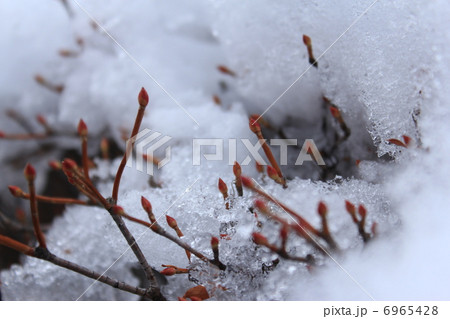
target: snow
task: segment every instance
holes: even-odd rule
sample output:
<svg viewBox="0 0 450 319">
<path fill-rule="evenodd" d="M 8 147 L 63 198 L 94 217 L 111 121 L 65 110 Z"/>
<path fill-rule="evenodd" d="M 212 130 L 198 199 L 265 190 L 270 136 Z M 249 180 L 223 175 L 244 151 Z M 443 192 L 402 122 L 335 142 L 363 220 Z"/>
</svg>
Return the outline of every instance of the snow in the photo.
<svg viewBox="0 0 450 319">
<path fill-rule="evenodd" d="M 51 124 L 71 130 L 82 117 L 88 124 L 92 145 L 106 134 L 123 147 L 120 129 L 130 130 L 137 111 L 136 96 L 142 86 L 148 90 L 151 99 L 141 126 L 171 137 L 172 160 L 155 175 L 162 188 L 150 187 L 148 175 L 127 166 L 120 188 L 119 204 L 133 216 L 147 220 L 139 202 L 142 195 L 150 200 L 161 225 L 165 225 L 165 212 L 175 218 L 185 235 L 184 239 L 207 256 L 211 256 L 210 236 L 229 235 L 231 240 L 220 239 L 220 256 L 228 269 L 222 274 L 194 258 L 190 266 L 182 248 L 138 225 L 126 222 L 153 268 L 160 270 L 163 263 L 192 268 L 191 279 L 206 286 L 216 300 L 448 300 L 448 269 L 450 261 L 443 246 L 449 241 L 448 197 L 450 166 L 446 158 L 450 152 L 448 102 L 449 22 L 450 5 L 446 2 L 395 1 L 286 1 L 179 1 L 110 1 L 107 7 L 100 1 L 78 1 L 127 52 L 123 51 L 102 29 L 93 28 L 86 14 L 72 1 L 73 19 L 57 1 L 22 1 L 20 5 L 6 0 L 0 3 L 0 37 L 3 49 L 0 54 L 0 109 L 5 110 L 13 105 L 19 113 L 45 114 Z M 248 128 L 248 114 L 263 112 L 276 101 L 263 117 L 292 138 L 315 138 L 320 146 L 328 141 L 320 133 L 320 123 L 323 116 L 322 95 L 338 105 L 352 133 L 336 154 L 338 159 L 362 160 L 358 166 L 342 165 L 343 175 L 324 181 L 307 179 L 310 167 L 285 168 L 290 179 L 288 190 L 257 174 L 252 163 L 242 167 L 244 175 L 252 176 L 265 190 L 319 227 L 320 219 L 316 212 L 319 200 L 328 205 L 330 229 L 342 253 L 332 253 L 334 260 L 317 254 L 318 267 L 310 272 L 304 264 L 283 260 L 271 271 L 263 271 L 277 256 L 251 242 L 251 233 L 257 230 L 276 243 L 280 225 L 259 215 L 258 220 L 248 210 L 255 197 L 247 189 L 243 198 L 233 198 L 231 209 L 227 211 L 216 183 L 220 176 L 232 190 L 232 167 L 228 164 L 229 138 L 256 140 Z M 116 260 L 106 274 L 138 286 L 139 280 L 131 271 L 138 263 L 128 247 L 107 212 L 98 208 L 68 207 L 63 216 L 56 219 L 46 236 L 52 252 L 102 273 Z M 0 272 L 2 294 L 6 300 L 76 300 L 93 281 L 33 258 L 23 258 L 23 264 Z M 20 169 L 9 163 L 25 149 L 38 151 L 40 143 L 1 141 L 2 186 L 22 183 Z M 223 138 L 226 157 L 220 161 L 201 161 L 201 166 L 192 166 L 192 138 Z M 345 209 L 344 200 L 364 205 L 368 212 L 366 232 L 375 221 L 378 226 L 377 237 L 365 246 Z M 103 194 L 110 194 L 119 159 L 110 161 L 95 159 L 98 167 L 92 171 Z M 82 300 L 136 300 L 136 297 L 95 282 L 83 296 Z M 162 288 L 166 298 L 175 299 L 195 284 L 182 275 L 176 275 Z M 298 257 L 314 252 L 304 240 L 291 233 L 287 249 Z M 46 90 L 31 80 L 36 73 L 66 87 L 61 95 Z M 59 156 L 56 150 L 42 157 L 22 158 L 35 163 L 40 173 L 37 186 L 43 185 L 46 160 Z M 310 67 L 301 35 L 310 35 L 319 68 Z M 386 143 L 389 138 L 399 138 L 408 134 L 416 144 L 406 149 Z M 6 117 L 0 117 L 1 131 L 18 132 L 21 128 Z M 63 149 L 78 147 L 78 142 L 65 137 L 54 144 Z M 76 57 L 62 58 L 56 52 L 62 48 L 81 52 Z M 216 65 L 226 65 L 238 75 L 234 77 L 217 72 Z M 242 143 L 238 143 L 238 161 L 242 161 L 248 154 Z M 220 106 L 213 103 L 212 95 L 218 94 L 224 103 Z M 84 39 L 82 49 L 76 43 L 76 37 Z M 295 82 L 286 94 L 276 99 Z"/>
</svg>

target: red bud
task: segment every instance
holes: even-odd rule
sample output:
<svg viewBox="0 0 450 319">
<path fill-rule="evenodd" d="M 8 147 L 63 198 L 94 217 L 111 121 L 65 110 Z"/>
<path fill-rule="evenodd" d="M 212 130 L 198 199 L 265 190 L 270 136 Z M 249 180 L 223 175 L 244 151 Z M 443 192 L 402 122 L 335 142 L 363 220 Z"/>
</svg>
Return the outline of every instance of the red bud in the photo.
<svg viewBox="0 0 450 319">
<path fill-rule="evenodd" d="M 152 212 L 152 206 L 150 202 L 143 196 L 141 196 L 141 204 L 145 211 L 150 212 Z"/>
<path fill-rule="evenodd" d="M 263 165 L 258 162 L 256 162 L 256 169 L 259 173 L 263 173 L 264 171 Z"/>
<path fill-rule="evenodd" d="M 88 135 L 88 131 L 87 126 L 83 120 L 81 118 L 78 125 L 78 134 L 82 137 L 86 137 Z"/>
<path fill-rule="evenodd" d="M 405 147 L 407 147 L 404 143 L 397 139 L 388 139 L 388 141 L 387 139 L 388 143 L 403 147 L 407 148 Z"/>
<path fill-rule="evenodd" d="M 175 219 L 174 218 L 169 216 L 170 215 L 166 215 L 166 219 L 167 223 L 169 226 L 169 227 L 173 228 L 173 229 L 177 227 L 177 223 Z"/>
<path fill-rule="evenodd" d="M 260 245 L 267 246 L 268 244 L 267 238 L 261 234 L 259 233 L 253 233 L 252 236 L 255 243 L 255 244 Z"/>
<path fill-rule="evenodd" d="M 371 232 L 373 236 L 376 236 L 377 234 L 377 230 L 378 226 L 377 228 L 378 224 L 375 222 L 374 222 L 371 227 Z"/>
<path fill-rule="evenodd" d="M 346 210 L 351 214 L 355 214 L 356 210 L 354 204 L 353 204 L 349 201 L 346 200 L 345 202 Z"/>
<path fill-rule="evenodd" d="M 117 206 L 117 205 L 112 208 L 114 209 L 112 209 L 114 214 L 122 216 L 126 214 L 125 213 L 124 209 L 120 206 Z"/>
<path fill-rule="evenodd" d="M 234 174 L 238 179 L 241 175 L 241 167 L 237 161 L 236 160 L 233 166 L 233 172 Z"/>
<path fill-rule="evenodd" d="M 139 104 L 141 107 L 145 107 L 147 106 L 149 101 L 149 97 L 147 92 L 142 86 L 142 88 L 138 96 L 138 100 Z"/>
<path fill-rule="evenodd" d="M 5 133 L 2 131 L 0 131 L 0 138 L 4 138 L 5 137 Z"/>
<path fill-rule="evenodd" d="M 411 137 L 404 135 L 402 137 L 404 141 L 406 146 L 408 146 L 410 143 L 412 139 L 411 138 Z"/>
<path fill-rule="evenodd" d="M 311 44 L 311 38 L 309 36 L 305 35 L 303 35 L 303 42 L 306 46 L 310 46 Z"/>
<path fill-rule="evenodd" d="M 77 169 L 78 166 L 77 166 L 76 162 L 70 159 L 66 158 L 62 163 L 63 170 L 64 169 L 68 171 L 71 171 Z"/>
<path fill-rule="evenodd" d="M 213 250 L 217 249 L 219 245 L 219 239 L 216 237 L 212 237 L 211 240 L 211 246 Z"/>
<path fill-rule="evenodd" d="M 44 126 L 48 125 L 47 124 L 47 121 L 45 117 L 43 115 L 39 114 L 36 117 L 37 122 Z"/>
<path fill-rule="evenodd" d="M 365 218 L 365 217 L 367 213 L 366 209 L 363 205 L 359 205 L 358 210 L 358 212 L 361 217 L 361 218 Z"/>
<path fill-rule="evenodd" d="M 268 206 L 267 206 L 266 202 L 260 199 L 256 199 L 254 202 L 254 206 L 259 210 L 264 213 L 268 212 L 269 210 Z"/>
<path fill-rule="evenodd" d="M 56 161 L 49 161 L 49 163 L 48 164 L 51 169 L 56 170 L 61 170 L 62 168 L 62 164 L 60 162 Z"/>
<path fill-rule="evenodd" d="M 334 106 L 330 106 L 329 108 L 331 113 L 333 117 L 337 119 L 340 118 L 340 112 L 338 108 Z"/>
<path fill-rule="evenodd" d="M 268 167 L 267 165 L 267 175 L 272 179 L 276 181 L 279 179 L 279 176 L 277 172 L 273 167 L 269 165 Z"/>
<path fill-rule="evenodd" d="M 171 276 L 176 274 L 176 270 L 174 268 L 170 267 L 171 268 L 166 268 L 160 272 L 163 275 L 167 276 Z"/>
<path fill-rule="evenodd" d="M 224 181 L 220 178 L 219 178 L 218 182 L 218 186 L 219 190 L 224 196 L 228 193 L 228 189 L 227 186 Z"/>
<path fill-rule="evenodd" d="M 43 76 L 38 74 L 36 75 L 35 76 L 35 81 L 40 84 L 42 84 L 46 83 L 46 82 Z"/>
<path fill-rule="evenodd" d="M 244 176 L 241 177 L 242 183 L 245 187 L 251 188 L 254 188 L 254 184 L 252 179 Z"/>
<path fill-rule="evenodd" d="M 326 204 L 321 201 L 320 203 L 319 201 L 318 208 L 318 214 L 323 217 L 327 214 L 328 210 Z"/>
<path fill-rule="evenodd" d="M 33 166 L 29 164 L 27 164 L 24 170 L 24 175 L 27 180 L 30 181 L 34 180 L 36 176 L 36 172 Z"/>
<path fill-rule="evenodd" d="M 222 65 L 218 65 L 217 68 L 221 73 L 227 74 L 231 76 L 236 76 L 236 73 L 232 71 L 227 67 Z"/>
<path fill-rule="evenodd" d="M 23 193 L 22 189 L 17 186 L 10 185 L 9 187 L 8 185 L 8 188 L 11 194 L 16 197 L 20 197 L 24 194 Z"/>
<path fill-rule="evenodd" d="M 260 125 L 257 121 L 258 117 L 254 116 L 251 116 L 249 120 L 249 127 L 252 132 L 256 134 L 261 131 L 261 129 Z"/>
<path fill-rule="evenodd" d="M 220 96 L 214 95 L 213 96 L 213 100 L 215 104 L 220 105 L 222 104 L 222 102 L 220 98 L 218 97 Z"/>
</svg>

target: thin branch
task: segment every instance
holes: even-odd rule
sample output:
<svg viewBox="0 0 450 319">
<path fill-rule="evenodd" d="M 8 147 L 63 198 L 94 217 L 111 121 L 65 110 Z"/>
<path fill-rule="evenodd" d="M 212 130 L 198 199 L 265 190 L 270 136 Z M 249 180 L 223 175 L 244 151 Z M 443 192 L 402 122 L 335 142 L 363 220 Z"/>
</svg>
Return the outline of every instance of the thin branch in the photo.
<svg viewBox="0 0 450 319">
<path fill-rule="evenodd" d="M 40 195 L 36 195 L 35 198 L 38 202 L 43 202 L 55 204 L 65 204 L 86 205 L 91 205 L 93 204 L 86 201 L 70 198 L 52 197 Z M 12 195 L 16 197 L 25 199 L 29 200 L 31 195 L 27 193 L 22 191 L 19 187 L 10 185 L 8 187 Z"/>
<path fill-rule="evenodd" d="M 159 286 L 152 269 L 142 252 L 135 239 L 131 233 L 126 226 L 120 214 L 117 213 L 117 209 L 122 209 L 118 206 L 114 206 L 114 207 L 108 210 L 114 221 L 125 238 L 129 246 L 132 250 L 139 262 L 146 275 L 146 277 L 149 281 L 151 285 L 152 289 L 159 292 Z"/>
<path fill-rule="evenodd" d="M 128 156 L 131 152 L 134 145 L 134 139 L 129 143 L 127 143 L 126 151 L 122 159 L 117 171 L 114 182 L 112 194 L 113 203 L 117 203 L 119 187 L 121 178 L 128 158 Z M 138 101 L 140 106 L 137 114 L 132 132 L 130 136 L 131 140 L 135 135 L 136 136 L 138 132 L 144 115 L 145 109 L 148 104 L 149 97 L 145 89 L 142 88 L 138 96 Z"/>
<path fill-rule="evenodd" d="M 40 226 L 39 215 L 36 198 L 34 181 L 36 174 L 34 167 L 29 164 L 27 164 L 24 171 L 24 175 L 27 181 L 30 195 L 30 207 L 33 225 L 36 237 L 40 247 L 46 248 L 46 244 L 45 237 L 42 231 Z"/>
<path fill-rule="evenodd" d="M 45 248 L 41 247 L 35 248 L 28 246 L 3 235 L 0 235 L 0 245 L 8 247 L 26 255 L 50 262 L 60 267 L 67 269 L 108 285 L 114 288 L 148 298 L 152 297 L 147 289 L 136 287 L 101 274 L 74 263 L 58 257 L 50 252 Z"/>
<path fill-rule="evenodd" d="M 265 154 L 271 165 L 276 171 L 280 179 L 280 184 L 284 187 L 282 188 L 287 188 L 286 180 L 282 173 L 281 169 L 278 164 L 274 156 L 263 135 L 261 129 L 260 124 L 256 121 L 261 117 L 257 118 L 256 116 L 252 116 L 249 121 L 249 127 L 252 132 L 257 136 L 259 142 L 262 147 Z"/>
</svg>

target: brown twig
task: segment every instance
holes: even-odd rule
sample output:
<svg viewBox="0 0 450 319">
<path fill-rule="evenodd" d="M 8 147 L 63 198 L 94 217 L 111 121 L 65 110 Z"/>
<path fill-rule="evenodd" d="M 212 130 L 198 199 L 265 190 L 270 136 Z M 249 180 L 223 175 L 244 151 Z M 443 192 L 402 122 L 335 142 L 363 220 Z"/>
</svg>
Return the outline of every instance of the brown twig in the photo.
<svg viewBox="0 0 450 319">
<path fill-rule="evenodd" d="M 64 86 L 62 85 L 58 85 L 50 83 L 50 82 L 41 75 L 40 76 L 39 74 L 35 76 L 35 81 L 39 84 L 53 92 L 60 94 L 64 90 Z"/>
<path fill-rule="evenodd" d="M 252 116 L 249 121 L 249 127 L 252 132 L 257 136 L 258 140 L 262 147 L 265 154 L 271 165 L 276 171 L 280 179 L 280 184 L 284 187 L 282 188 L 287 188 L 286 180 L 282 173 L 281 169 L 278 164 L 270 148 L 266 142 L 262 133 L 260 125 L 257 121 L 259 119 L 255 117 L 257 116 Z"/>
<path fill-rule="evenodd" d="M 309 62 L 312 65 L 317 68 L 318 67 L 318 63 L 313 54 L 312 46 L 312 42 L 310 37 L 306 35 L 303 35 L 303 41 L 306 47 L 307 47 Z"/>
<path fill-rule="evenodd" d="M 219 259 L 219 239 L 216 237 L 212 237 L 211 240 L 211 246 L 213 253 L 213 260 L 212 262 L 221 270 L 225 270 L 226 268 L 226 267 Z"/>
<path fill-rule="evenodd" d="M 118 289 L 134 294 L 148 298 L 153 297 L 147 289 L 136 287 L 126 283 L 122 282 L 88 269 L 79 265 L 56 256 L 43 247 L 33 248 L 0 234 L 0 245 L 8 247 L 26 255 L 53 263 L 58 266 L 75 272 Z"/>
<path fill-rule="evenodd" d="M 358 213 L 360 217 L 359 220 L 357 215 L 356 214 L 356 207 L 350 202 L 345 200 L 345 204 L 347 212 L 351 215 L 353 222 L 357 225 L 359 234 L 365 243 L 366 243 L 372 238 L 371 234 L 365 232 L 365 224 L 367 212 L 365 207 L 363 205 L 359 205 L 358 209 Z M 373 230 L 372 228 L 372 233 L 374 236 L 376 229 L 376 225 L 375 228 L 372 224 Z"/>
<path fill-rule="evenodd" d="M 36 172 L 33 166 L 29 164 L 27 164 L 24 170 L 24 175 L 28 183 L 30 198 L 29 197 L 32 221 L 35 233 L 35 235 L 40 247 L 44 248 L 48 247 L 46 245 L 45 237 L 41 229 L 39 219 L 39 215 L 36 198 L 34 181 L 36 176 Z"/>
<path fill-rule="evenodd" d="M 117 203 L 119 189 L 121 177 L 125 168 L 128 157 L 132 150 L 135 141 L 132 140 L 131 143 L 127 143 L 126 151 L 118 168 L 114 182 L 112 194 L 113 203 Z M 130 136 L 131 140 L 135 136 L 136 136 L 138 132 L 144 115 L 145 109 L 148 104 L 149 98 L 146 89 L 142 88 L 138 96 L 139 108 L 131 135 Z"/>
<path fill-rule="evenodd" d="M 108 139 L 104 138 L 102 138 L 100 145 L 100 149 L 102 157 L 104 160 L 108 160 L 109 158 L 109 143 Z"/>
<path fill-rule="evenodd" d="M 0 235 L 0 245 L 2 245 L 12 249 L 29 256 L 33 256 L 34 254 L 34 250 L 33 248 L 26 245 L 10 238 L 6 236 Z"/>
<path fill-rule="evenodd" d="M 246 187 L 267 199 L 268 200 L 274 203 L 280 207 L 290 215 L 296 219 L 301 227 L 305 229 L 315 235 L 320 237 L 320 232 L 315 228 L 301 216 L 287 206 L 280 202 L 264 191 L 256 187 L 253 181 L 249 177 L 242 176 L 242 180 L 244 187 Z"/>
<path fill-rule="evenodd" d="M 91 205 L 91 203 L 87 202 L 87 201 L 69 198 L 63 198 L 44 196 L 40 195 L 36 195 L 35 198 L 38 202 L 45 202 L 55 204 L 65 204 L 86 205 Z M 30 194 L 23 192 L 19 187 L 10 185 L 9 187 L 8 185 L 9 190 L 13 196 L 29 200 L 30 198 Z"/>
<path fill-rule="evenodd" d="M 125 218 L 126 218 L 145 226 L 149 228 L 156 233 L 172 241 L 184 249 L 189 251 L 200 259 L 204 261 L 209 261 L 205 256 L 177 238 L 169 234 L 158 224 L 154 215 L 152 211 L 152 207 L 150 202 L 146 198 L 142 196 L 141 199 L 141 203 L 143 208 L 147 213 L 151 222 L 150 223 L 134 218 L 130 219 L 127 214 Z"/>
<path fill-rule="evenodd" d="M 165 269 L 160 272 L 160 274 L 167 276 L 172 276 L 176 274 L 184 274 L 189 273 L 189 269 L 184 268 L 180 268 L 172 265 L 164 265 L 163 263 L 162 267 L 166 267 Z"/>
<path fill-rule="evenodd" d="M 123 211 L 123 217 L 140 224 L 149 228 L 154 232 L 170 240 L 182 248 L 189 251 L 194 255 L 203 261 L 208 262 L 215 266 L 217 266 L 201 253 L 196 250 L 189 245 L 178 238 L 168 233 L 158 224 L 154 215 L 152 211 L 152 207 L 150 202 L 146 198 L 142 196 L 141 199 L 141 203 L 143 208 L 147 213 L 151 222 L 151 223 L 146 222 L 128 215 Z"/>
<path fill-rule="evenodd" d="M 269 243 L 266 237 L 259 233 L 253 233 L 252 236 L 254 242 L 258 245 L 266 247 L 273 252 L 277 254 L 281 257 L 285 259 L 301 262 L 309 264 L 313 263 L 314 260 L 310 254 L 306 257 L 298 257 L 289 255 L 284 249 L 276 247 L 275 245 Z"/>
<path fill-rule="evenodd" d="M 327 242 L 331 249 L 337 249 L 337 245 L 334 239 L 333 239 L 329 230 L 327 218 L 328 210 L 327 206 L 323 202 L 319 202 L 318 207 L 318 213 L 321 218 L 322 224 L 322 233 L 321 237 Z"/>
<path fill-rule="evenodd" d="M 113 206 L 109 211 L 114 221 L 125 238 L 129 246 L 137 258 L 149 281 L 152 287 L 155 291 L 159 292 L 159 286 L 153 272 L 152 268 L 151 268 L 136 241 L 131 233 L 126 226 L 121 216 L 124 216 L 125 214 L 120 206 Z"/>
<path fill-rule="evenodd" d="M 227 67 L 223 65 L 218 65 L 217 68 L 218 71 L 224 74 L 229 75 L 233 77 L 237 76 L 235 72 L 231 70 Z"/>
<path fill-rule="evenodd" d="M 81 140 L 82 150 L 82 167 L 84 175 L 85 178 L 88 183 L 92 184 L 91 180 L 89 176 L 89 159 L 87 153 L 87 142 L 88 130 L 87 126 L 84 121 L 80 119 L 77 130 Z"/>
<path fill-rule="evenodd" d="M 106 209 L 110 214 L 133 252 L 141 265 L 151 286 L 153 294 L 159 298 L 163 298 L 160 292 L 159 286 L 151 268 L 133 236 L 126 226 L 121 216 L 122 216 L 121 211 L 124 211 L 119 206 L 115 206 L 110 203 L 110 201 L 106 200 L 92 184 L 88 182 L 83 174 L 82 174 L 74 161 L 69 159 L 65 159 L 62 164 L 63 165 L 63 169 L 69 179 L 81 188 L 83 189 Z"/>
<path fill-rule="evenodd" d="M 259 211 L 269 218 L 278 222 L 284 227 L 295 230 L 298 235 L 305 239 L 308 243 L 321 252 L 325 253 L 324 249 L 321 247 L 313 237 L 314 236 L 298 223 L 293 224 L 278 216 L 271 212 L 271 211 L 267 206 L 265 202 L 261 200 L 255 200 L 254 205 Z"/>
<path fill-rule="evenodd" d="M 176 232 L 178 237 L 180 238 L 184 237 L 184 235 L 178 225 L 175 219 L 172 217 L 168 215 L 166 215 L 166 221 L 170 228 L 171 227 Z M 191 261 L 191 252 L 190 254 L 189 250 L 185 250 L 186 254 L 187 257 L 189 262 Z"/>
</svg>

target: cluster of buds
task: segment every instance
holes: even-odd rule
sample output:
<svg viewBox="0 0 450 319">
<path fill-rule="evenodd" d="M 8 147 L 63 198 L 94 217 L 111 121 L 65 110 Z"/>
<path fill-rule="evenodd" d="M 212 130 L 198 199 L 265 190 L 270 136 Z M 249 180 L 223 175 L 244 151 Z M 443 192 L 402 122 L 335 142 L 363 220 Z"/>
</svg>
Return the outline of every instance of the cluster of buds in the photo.
<svg viewBox="0 0 450 319">
<path fill-rule="evenodd" d="M 335 143 L 341 142 L 345 140 L 350 136 L 351 132 L 350 128 L 349 128 L 344 120 L 341 112 L 338 106 L 332 103 L 328 98 L 324 97 L 323 96 L 323 101 L 329 106 L 329 110 L 332 116 L 338 123 L 341 129 L 344 134 L 342 140 L 335 141 L 337 142 Z"/>
<path fill-rule="evenodd" d="M 359 218 L 358 218 L 355 205 L 349 201 L 345 201 L 345 206 L 347 211 L 350 215 L 352 219 L 353 222 L 357 225 L 359 234 L 365 243 L 369 241 L 371 238 L 375 236 L 376 232 L 376 223 L 373 223 L 371 229 L 371 234 L 366 232 L 365 229 L 367 211 L 365 207 L 363 205 L 359 205 L 358 208 L 358 212 Z"/>
<path fill-rule="evenodd" d="M 62 85 L 57 85 L 52 83 L 47 79 L 42 76 L 42 75 L 39 74 L 35 76 L 35 81 L 42 86 L 56 93 L 60 94 L 64 90 L 64 86 Z"/>
<path fill-rule="evenodd" d="M 260 123 L 261 117 L 257 115 L 252 115 L 249 120 L 249 127 L 252 132 L 257 136 L 259 142 L 262 147 L 264 152 L 272 167 L 275 170 L 278 177 L 275 181 L 280 184 L 284 187 L 282 188 L 287 188 L 286 180 L 282 173 L 281 169 L 278 164 L 269 146 L 266 142 L 262 133 Z"/>
</svg>

